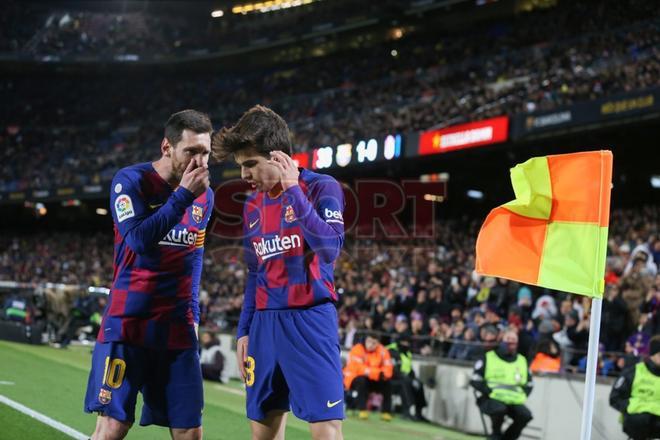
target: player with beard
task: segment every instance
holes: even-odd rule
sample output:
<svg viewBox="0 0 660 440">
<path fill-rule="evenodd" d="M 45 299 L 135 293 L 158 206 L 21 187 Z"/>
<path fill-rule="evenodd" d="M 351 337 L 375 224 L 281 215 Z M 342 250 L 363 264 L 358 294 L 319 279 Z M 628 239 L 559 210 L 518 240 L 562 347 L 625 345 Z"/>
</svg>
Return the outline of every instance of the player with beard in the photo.
<svg viewBox="0 0 660 440">
<path fill-rule="evenodd" d="M 203 404 L 202 378 L 198 352 L 197 327 L 199 320 L 198 298 L 205 230 L 213 205 L 213 193 L 209 187 L 208 164 L 212 127 L 209 117 L 195 110 L 185 110 L 172 115 L 167 122 L 160 148 L 162 156 L 157 161 L 137 164 L 119 170 L 113 180 L 110 189 L 110 203 L 114 224 L 114 270 L 112 286 L 93 354 L 85 402 L 85 411 L 99 413 L 93 439 L 123 439 L 133 423 L 138 390 L 142 392 L 144 403 L 140 425 L 152 424 L 169 427 L 173 440 L 201 439 L 201 416 Z"/>
</svg>

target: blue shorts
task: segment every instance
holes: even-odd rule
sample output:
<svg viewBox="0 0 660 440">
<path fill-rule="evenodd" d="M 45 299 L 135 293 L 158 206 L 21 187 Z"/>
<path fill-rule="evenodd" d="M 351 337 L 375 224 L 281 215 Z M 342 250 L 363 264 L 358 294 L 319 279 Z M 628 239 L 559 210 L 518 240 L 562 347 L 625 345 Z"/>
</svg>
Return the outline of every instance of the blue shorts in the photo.
<svg viewBox="0 0 660 440">
<path fill-rule="evenodd" d="M 135 416 L 136 399 L 138 391 L 142 392 L 144 403 L 140 424 L 144 426 L 152 424 L 173 428 L 193 428 L 201 426 L 203 403 L 203 387 L 199 355 L 196 348 L 181 350 L 155 350 L 126 344 L 119 342 L 108 342 L 95 344 L 92 359 L 92 367 L 89 377 L 85 401 L 85 412 L 97 412 L 120 421 L 133 423 Z"/>
<path fill-rule="evenodd" d="M 255 312 L 249 333 L 246 387 L 247 393 L 247 418 L 258 421 L 263 420 L 270 410 L 292 410 L 296 417 L 309 422 L 316 422 L 328 420 L 340 420 L 344 418 L 343 384 L 336 308 L 331 302 L 305 309 L 283 310 L 268 310 Z"/>
</svg>

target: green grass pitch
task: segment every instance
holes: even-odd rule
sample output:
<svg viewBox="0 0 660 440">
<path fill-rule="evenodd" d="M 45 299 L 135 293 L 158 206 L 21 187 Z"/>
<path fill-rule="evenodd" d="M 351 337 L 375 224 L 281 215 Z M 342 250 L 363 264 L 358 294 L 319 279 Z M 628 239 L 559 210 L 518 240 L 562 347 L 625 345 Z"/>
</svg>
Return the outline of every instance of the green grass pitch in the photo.
<svg viewBox="0 0 660 440">
<path fill-rule="evenodd" d="M 0 394 L 9 398 L 83 433 L 91 433 L 95 425 L 95 416 L 83 413 L 83 401 L 91 357 L 91 347 L 76 347 L 60 350 L 44 346 L 33 346 L 0 341 Z M 250 439 L 249 425 L 245 416 L 244 401 L 240 382 L 224 385 L 204 382 L 205 404 L 203 420 L 204 438 L 210 440 Z M 427 439 L 432 440 L 465 440 L 477 438 L 431 425 L 396 419 L 391 423 L 381 422 L 375 413 L 369 421 L 359 421 L 352 414 L 344 423 L 344 439 L 351 440 Z M 20 412 L 0 403 L 0 439 L 65 439 L 70 437 Z M 127 439 L 169 439 L 168 429 L 157 427 L 142 427 L 135 425 L 130 432 Z M 310 439 L 307 424 L 289 415 L 286 438 L 290 440 Z M 138 398 L 138 418 L 141 410 L 141 402 Z"/>
</svg>

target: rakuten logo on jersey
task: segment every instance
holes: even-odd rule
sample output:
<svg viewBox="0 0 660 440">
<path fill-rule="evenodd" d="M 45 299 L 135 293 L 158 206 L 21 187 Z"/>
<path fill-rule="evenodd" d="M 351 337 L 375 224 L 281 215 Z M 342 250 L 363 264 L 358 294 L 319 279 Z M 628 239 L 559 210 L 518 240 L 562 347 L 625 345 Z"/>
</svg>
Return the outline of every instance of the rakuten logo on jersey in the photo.
<svg viewBox="0 0 660 440">
<path fill-rule="evenodd" d="M 275 256 L 282 254 L 288 251 L 302 246 L 302 241 L 300 236 L 296 234 L 288 236 L 280 237 L 279 235 L 267 240 L 263 238 L 259 241 L 253 241 L 252 243 L 256 253 L 263 261 Z"/>
<path fill-rule="evenodd" d="M 342 212 L 337 210 L 331 210 L 327 208 L 325 208 L 324 212 L 324 216 L 327 223 L 339 223 L 343 224 L 344 222 Z"/>
<path fill-rule="evenodd" d="M 159 243 L 160 245 L 179 246 L 187 247 L 188 246 L 194 246 L 196 242 L 197 238 L 197 232 L 190 232 L 185 228 L 178 230 L 173 228 Z"/>
</svg>

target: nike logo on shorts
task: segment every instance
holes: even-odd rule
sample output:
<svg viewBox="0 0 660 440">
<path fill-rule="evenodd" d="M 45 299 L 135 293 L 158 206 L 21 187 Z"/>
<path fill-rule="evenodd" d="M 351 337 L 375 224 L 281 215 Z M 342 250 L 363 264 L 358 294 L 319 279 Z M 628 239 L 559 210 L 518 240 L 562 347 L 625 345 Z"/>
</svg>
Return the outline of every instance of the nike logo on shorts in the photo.
<svg viewBox="0 0 660 440">
<path fill-rule="evenodd" d="M 343 400 L 341 399 L 334 402 L 327 401 L 327 406 L 328 408 L 332 408 L 338 404 Z"/>
<path fill-rule="evenodd" d="M 250 230 L 252 228 L 258 223 L 260 219 L 256 219 L 254 222 L 250 222 L 249 225 Z"/>
</svg>

